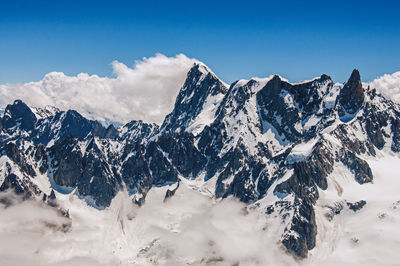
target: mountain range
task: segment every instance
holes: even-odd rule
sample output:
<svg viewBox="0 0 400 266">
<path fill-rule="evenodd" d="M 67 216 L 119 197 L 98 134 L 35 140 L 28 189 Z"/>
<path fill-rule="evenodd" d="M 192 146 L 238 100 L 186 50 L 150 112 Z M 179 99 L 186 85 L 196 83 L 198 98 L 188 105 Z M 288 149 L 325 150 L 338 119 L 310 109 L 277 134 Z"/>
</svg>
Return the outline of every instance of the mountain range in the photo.
<svg viewBox="0 0 400 266">
<path fill-rule="evenodd" d="M 390 154 L 396 156 L 400 151 L 400 106 L 382 95 L 374 88 L 364 87 L 358 70 L 354 70 L 345 84 L 336 83 L 326 74 L 308 81 L 292 83 L 278 75 L 248 80 L 239 80 L 229 85 L 223 82 L 204 64 L 196 63 L 189 71 L 171 112 L 160 125 L 134 120 L 120 127 L 111 126 L 105 127 L 99 122 L 87 119 L 74 110 L 62 111 L 54 107 L 37 108 L 28 106 L 20 99 L 8 104 L 0 118 L 0 191 L 12 190 L 25 200 L 30 199 L 41 200 L 57 208 L 57 195 L 73 193 L 95 209 L 106 210 L 120 191 L 128 191 L 133 204 L 144 207 L 149 190 L 166 186 L 165 201 L 189 183 L 190 188 L 219 202 L 227 198 L 234 198 L 245 204 L 247 210 L 255 210 L 269 220 L 280 224 L 280 244 L 297 259 L 305 258 L 316 246 L 319 232 L 318 221 L 320 213 L 328 222 L 344 211 L 359 212 L 370 202 L 360 195 L 348 197 L 338 177 L 345 175 L 350 186 L 374 185 L 374 173 L 370 161 Z M 7 199 L 1 198 L 1 204 L 8 204 Z M 68 217 L 67 209 L 62 211 Z"/>
</svg>

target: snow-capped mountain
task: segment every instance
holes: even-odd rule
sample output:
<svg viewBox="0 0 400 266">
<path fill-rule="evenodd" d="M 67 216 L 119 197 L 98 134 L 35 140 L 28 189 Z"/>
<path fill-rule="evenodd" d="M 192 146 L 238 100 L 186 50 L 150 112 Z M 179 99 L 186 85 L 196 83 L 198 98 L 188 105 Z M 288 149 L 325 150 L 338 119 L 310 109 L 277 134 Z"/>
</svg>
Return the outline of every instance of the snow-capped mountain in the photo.
<svg viewBox="0 0 400 266">
<path fill-rule="evenodd" d="M 282 245 L 296 258 L 306 258 L 321 242 L 320 235 L 326 235 L 319 227 L 325 227 L 334 222 L 336 216 L 345 211 L 358 212 L 370 203 L 360 193 L 348 194 L 346 187 L 374 186 L 374 159 L 399 156 L 400 148 L 400 106 L 382 96 L 373 88 L 363 88 L 359 72 L 355 69 L 345 84 L 334 83 L 330 77 L 324 74 L 309 81 L 291 83 L 278 75 L 237 81 L 228 86 L 204 65 L 199 63 L 191 68 L 176 100 L 173 111 L 167 116 L 161 126 L 140 121 L 133 121 L 117 128 L 112 125 L 106 128 L 101 123 L 87 119 L 73 110 L 61 111 L 54 107 L 33 108 L 18 100 L 6 107 L 0 119 L 0 191 L 13 190 L 24 198 L 42 199 L 52 204 L 65 195 L 76 195 L 91 206 L 101 210 L 108 208 L 120 191 L 127 191 L 135 205 L 145 206 L 148 194 L 159 188 L 166 188 L 164 201 L 189 188 L 210 197 L 217 203 L 232 197 L 244 203 L 248 211 L 256 212 L 266 226 L 275 223 Z M 150 252 L 152 245 L 142 252 Z"/>
</svg>

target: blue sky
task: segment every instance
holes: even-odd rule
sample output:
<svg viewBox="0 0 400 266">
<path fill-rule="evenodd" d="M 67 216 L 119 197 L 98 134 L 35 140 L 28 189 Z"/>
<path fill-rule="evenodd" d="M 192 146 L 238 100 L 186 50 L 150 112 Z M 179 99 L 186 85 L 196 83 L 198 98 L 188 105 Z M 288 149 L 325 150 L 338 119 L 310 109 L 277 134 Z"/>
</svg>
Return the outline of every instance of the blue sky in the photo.
<svg viewBox="0 0 400 266">
<path fill-rule="evenodd" d="M 326 72 L 341 83 L 347 79 L 354 67 L 360 70 L 363 80 L 369 81 L 382 74 L 400 71 L 400 1 L 236 1 L 87 1 L 2 1 L 0 11 L 0 83 L 13 82 L 23 82 L 39 80 L 48 72 L 57 71 L 72 75 L 82 72 L 104 76 L 112 76 L 111 62 L 116 59 L 132 67 L 135 60 L 161 53 L 170 56 L 182 53 L 200 60 L 207 64 L 225 81 L 232 82 L 237 79 L 278 73 L 293 81 L 308 79 Z"/>
</svg>

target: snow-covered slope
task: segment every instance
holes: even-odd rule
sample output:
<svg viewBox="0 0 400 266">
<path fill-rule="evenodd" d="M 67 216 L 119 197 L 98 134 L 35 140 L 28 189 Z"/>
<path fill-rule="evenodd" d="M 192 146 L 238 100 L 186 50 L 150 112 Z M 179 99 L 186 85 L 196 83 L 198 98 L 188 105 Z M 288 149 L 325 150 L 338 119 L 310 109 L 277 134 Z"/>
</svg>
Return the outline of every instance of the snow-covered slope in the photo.
<svg viewBox="0 0 400 266">
<path fill-rule="evenodd" d="M 201 132 L 203 128 L 211 123 L 214 119 L 216 110 L 227 91 L 227 84 L 223 83 L 206 65 L 199 63 L 193 66 L 188 73 L 186 80 L 177 97 L 173 111 L 168 115 L 166 117 L 161 129 L 161 133 L 179 133 L 186 130 L 196 135 Z"/>
</svg>

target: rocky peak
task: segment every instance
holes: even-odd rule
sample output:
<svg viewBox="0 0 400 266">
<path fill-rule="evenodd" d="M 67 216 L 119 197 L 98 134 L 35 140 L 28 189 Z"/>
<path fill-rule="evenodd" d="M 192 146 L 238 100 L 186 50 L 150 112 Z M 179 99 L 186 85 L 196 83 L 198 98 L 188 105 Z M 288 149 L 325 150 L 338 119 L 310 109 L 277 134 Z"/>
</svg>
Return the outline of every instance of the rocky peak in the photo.
<svg viewBox="0 0 400 266">
<path fill-rule="evenodd" d="M 113 124 L 110 124 L 107 128 L 105 132 L 105 133 L 104 137 L 106 138 L 115 139 L 118 135 L 118 131 Z"/>
<path fill-rule="evenodd" d="M 361 82 L 361 79 L 360 74 L 358 70 L 359 69 L 353 69 L 353 70 L 349 79 L 347 83 L 356 83 Z"/>
<path fill-rule="evenodd" d="M 331 90 L 334 84 L 330 77 L 324 74 L 321 77 L 313 79 L 314 80 L 294 84 L 287 89 L 293 96 L 297 106 L 299 107 L 299 111 L 302 112 L 302 116 L 304 117 L 317 113 L 320 107 L 321 102 L 323 101 L 325 97 Z"/>
<path fill-rule="evenodd" d="M 331 77 L 325 74 L 322 74 L 320 78 L 321 82 L 322 81 L 332 80 Z"/>
<path fill-rule="evenodd" d="M 276 75 L 271 79 L 267 83 L 262 89 L 257 92 L 257 102 L 258 112 L 262 125 L 262 132 L 264 133 L 269 130 L 276 131 L 280 136 L 283 144 L 287 141 L 293 142 L 301 138 L 308 138 L 312 137 L 318 125 L 324 122 L 323 117 L 327 117 L 331 111 L 324 109 L 324 101 L 327 101 L 334 85 L 331 79 L 328 75 L 323 74 L 318 78 L 314 78 L 313 80 L 296 83 L 289 83 Z"/>
<path fill-rule="evenodd" d="M 32 110 L 36 115 L 38 119 L 43 118 L 48 118 L 54 116 L 58 113 L 61 112 L 59 108 L 49 105 L 48 105 L 43 108 L 36 107 L 32 107 Z"/>
<path fill-rule="evenodd" d="M 167 116 L 161 127 L 161 131 L 165 133 L 177 133 L 188 128 L 193 120 L 205 109 L 204 106 L 207 103 L 217 105 L 222 100 L 223 96 L 227 93 L 228 89 L 226 85 L 211 71 L 204 65 L 200 63 L 195 63 L 188 73 L 184 84 L 177 97 L 173 111 Z"/>
<path fill-rule="evenodd" d="M 364 91 L 362 85 L 359 71 L 356 69 L 354 69 L 348 81 L 346 82 L 341 90 L 337 100 L 339 116 L 343 117 L 347 114 L 355 114 L 361 107 L 364 101 L 365 96 L 364 95 Z"/>
<path fill-rule="evenodd" d="M 272 79 L 266 84 L 265 89 L 266 90 L 268 90 L 270 95 L 278 95 L 280 92 L 283 86 L 282 87 L 282 82 L 281 78 L 277 75 L 274 75 Z"/>
<path fill-rule="evenodd" d="M 211 72 L 210 71 L 205 65 L 198 63 L 194 63 L 187 75 L 187 80 L 196 81 L 198 81 L 202 75 L 207 75 Z"/>
<path fill-rule="evenodd" d="M 106 129 L 102 126 L 100 122 L 87 119 L 80 114 L 74 110 L 68 110 L 61 118 L 61 128 L 59 134 L 60 137 L 64 137 L 71 134 L 80 139 L 85 138 L 90 132 L 95 136 L 104 136 Z"/>
<path fill-rule="evenodd" d="M 159 131 L 159 127 L 157 124 L 151 123 L 146 123 L 141 120 L 132 120 L 123 126 L 119 128 L 118 129 L 118 140 L 122 141 L 133 142 L 138 141 L 143 143 L 153 136 Z"/>
<path fill-rule="evenodd" d="M 2 119 L 2 124 L 4 128 L 11 128 L 17 125 L 18 127 L 18 124 L 20 128 L 28 131 L 32 130 L 37 120 L 36 117 L 32 111 L 25 103 L 20 100 L 15 100 L 13 104 L 7 106 L 5 110 L 4 115 Z"/>
</svg>

